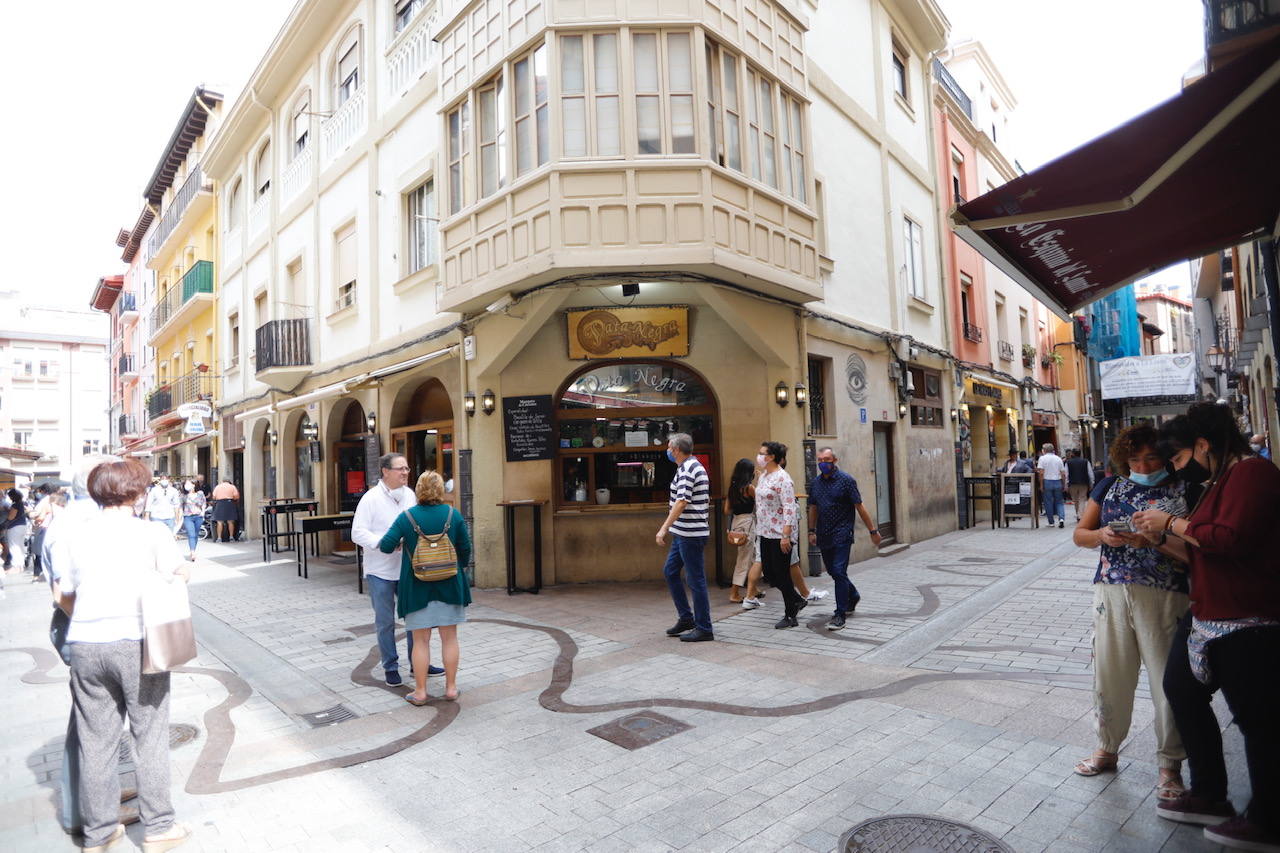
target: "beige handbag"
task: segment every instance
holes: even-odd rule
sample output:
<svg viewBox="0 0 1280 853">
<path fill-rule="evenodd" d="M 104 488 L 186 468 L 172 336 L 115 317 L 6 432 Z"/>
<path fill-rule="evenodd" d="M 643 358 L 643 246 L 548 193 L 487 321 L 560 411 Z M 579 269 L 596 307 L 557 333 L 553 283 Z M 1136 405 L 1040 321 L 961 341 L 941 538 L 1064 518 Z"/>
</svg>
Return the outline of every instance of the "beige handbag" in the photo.
<svg viewBox="0 0 1280 853">
<path fill-rule="evenodd" d="M 728 540 L 731 545 L 740 546 L 747 544 L 754 529 L 754 513 L 745 513 L 733 516 L 730 529 L 727 533 Z"/>
<path fill-rule="evenodd" d="M 170 671 L 194 659 L 197 653 L 186 581 L 179 577 L 165 578 L 157 574 L 148 584 L 141 597 L 144 632 L 142 647 L 142 673 L 156 674 Z"/>
</svg>

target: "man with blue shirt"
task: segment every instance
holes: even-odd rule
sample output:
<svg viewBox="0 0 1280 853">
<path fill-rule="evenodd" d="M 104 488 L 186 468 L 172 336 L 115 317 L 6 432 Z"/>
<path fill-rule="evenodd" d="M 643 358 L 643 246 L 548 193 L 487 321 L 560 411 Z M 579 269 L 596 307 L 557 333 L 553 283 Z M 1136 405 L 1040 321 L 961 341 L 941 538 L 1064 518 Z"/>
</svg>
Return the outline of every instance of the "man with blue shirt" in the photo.
<svg viewBox="0 0 1280 853">
<path fill-rule="evenodd" d="M 710 504 L 708 475 L 701 463 L 692 455 L 693 443 L 689 434 L 677 433 L 669 437 L 667 456 L 677 467 L 670 486 L 669 514 L 656 534 L 657 545 L 665 545 L 668 531 L 673 535 L 663 572 L 678 615 L 678 621 L 666 632 L 668 636 L 678 636 L 682 642 L 714 641 L 710 615 L 710 607 L 704 565 L 704 550 L 710 534 L 707 518 Z M 692 612 L 685 590 L 686 582 L 693 597 Z"/>
<path fill-rule="evenodd" d="M 854 539 L 855 513 L 859 515 L 870 532 L 872 543 L 878 546 L 882 538 L 863 503 L 855 478 L 837 467 L 838 460 L 831 447 L 822 447 L 817 454 L 819 473 L 808 486 L 809 544 L 818 546 L 827 571 L 833 580 L 835 588 L 836 610 L 827 625 L 828 630 L 837 631 L 845 627 L 847 615 L 853 614 L 861 595 L 848 576 L 848 564 Z"/>
</svg>

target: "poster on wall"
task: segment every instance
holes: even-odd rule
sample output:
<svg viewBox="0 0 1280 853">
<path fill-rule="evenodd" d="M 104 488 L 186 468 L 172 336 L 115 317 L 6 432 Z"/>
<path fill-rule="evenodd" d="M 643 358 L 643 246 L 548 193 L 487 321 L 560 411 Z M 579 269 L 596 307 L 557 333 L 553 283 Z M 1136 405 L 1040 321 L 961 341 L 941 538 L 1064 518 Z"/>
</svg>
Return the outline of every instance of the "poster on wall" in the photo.
<svg viewBox="0 0 1280 853">
<path fill-rule="evenodd" d="M 569 358 L 577 360 L 605 358 L 666 357 L 683 357 L 689 355 L 689 306 L 644 306 L 630 307 L 608 306 L 567 310 L 566 315 Z"/>
<path fill-rule="evenodd" d="M 1119 399 L 1149 397 L 1188 396 L 1196 394 L 1195 357 L 1186 353 L 1119 358 L 1100 362 L 1099 367 L 1103 399 Z"/>
</svg>

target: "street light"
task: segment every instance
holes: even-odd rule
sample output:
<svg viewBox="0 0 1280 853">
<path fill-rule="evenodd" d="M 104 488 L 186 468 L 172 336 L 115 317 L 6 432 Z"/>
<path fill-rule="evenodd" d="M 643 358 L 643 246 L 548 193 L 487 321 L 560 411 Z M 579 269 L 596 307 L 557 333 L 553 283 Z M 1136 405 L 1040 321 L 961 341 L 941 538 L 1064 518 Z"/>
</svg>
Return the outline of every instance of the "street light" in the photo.
<svg viewBox="0 0 1280 853">
<path fill-rule="evenodd" d="M 803 382 L 797 382 L 794 387 L 795 399 L 795 405 L 799 408 L 803 408 L 807 402 L 807 389 Z"/>
<path fill-rule="evenodd" d="M 463 400 L 464 404 L 464 411 L 468 417 L 474 417 L 476 410 L 476 395 L 472 392 L 467 392 L 464 396 Z"/>
<path fill-rule="evenodd" d="M 775 401 L 779 407 L 785 407 L 789 404 L 790 391 L 785 381 L 780 381 L 775 387 Z"/>
<path fill-rule="evenodd" d="M 1219 346 L 1215 345 L 1207 350 L 1205 354 L 1206 359 L 1215 373 L 1220 373 L 1224 372 L 1226 360 L 1226 354 Z"/>
<path fill-rule="evenodd" d="M 376 431 L 377 417 L 375 411 L 371 410 L 368 413 L 366 418 L 367 432 L 371 434 Z"/>
</svg>

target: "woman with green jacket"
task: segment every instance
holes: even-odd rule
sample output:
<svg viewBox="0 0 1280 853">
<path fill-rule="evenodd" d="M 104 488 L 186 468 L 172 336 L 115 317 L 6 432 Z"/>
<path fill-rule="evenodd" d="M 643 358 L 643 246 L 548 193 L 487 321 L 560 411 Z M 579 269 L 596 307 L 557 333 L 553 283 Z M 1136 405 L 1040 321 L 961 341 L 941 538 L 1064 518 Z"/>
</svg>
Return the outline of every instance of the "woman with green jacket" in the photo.
<svg viewBox="0 0 1280 853">
<path fill-rule="evenodd" d="M 415 688 L 405 699 L 418 707 L 427 703 L 426 680 L 430 656 L 431 630 L 439 628 L 446 682 L 444 699 L 455 701 L 460 693 L 456 683 L 459 655 L 457 625 L 466 621 L 465 609 L 471 602 L 470 588 L 464 568 L 470 561 L 472 549 L 469 533 L 461 516 L 451 505 L 444 503 L 445 489 L 441 476 L 436 471 L 428 471 L 419 476 L 415 489 L 417 504 L 400 515 L 379 543 L 380 551 L 390 554 L 401 548 L 402 562 L 397 601 L 398 613 L 405 621 L 406 629 L 412 631 L 414 641 L 412 659 Z M 447 529 L 448 538 L 457 553 L 457 574 L 442 580 L 426 582 L 416 579 L 411 559 L 418 542 L 418 531 L 430 538 Z"/>
</svg>

